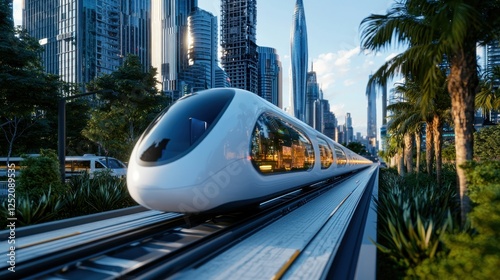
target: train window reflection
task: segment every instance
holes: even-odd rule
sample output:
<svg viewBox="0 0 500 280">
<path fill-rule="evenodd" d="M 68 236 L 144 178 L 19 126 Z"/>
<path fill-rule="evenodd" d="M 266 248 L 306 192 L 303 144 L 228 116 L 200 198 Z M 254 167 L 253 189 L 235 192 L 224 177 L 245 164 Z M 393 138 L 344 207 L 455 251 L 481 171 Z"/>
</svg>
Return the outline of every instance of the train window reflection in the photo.
<svg viewBox="0 0 500 280">
<path fill-rule="evenodd" d="M 314 165 L 314 150 L 311 142 L 306 135 L 289 123 L 277 116 L 267 113 L 263 113 L 258 119 L 252 133 L 250 152 L 252 163 L 257 170 L 262 173 L 304 171 L 312 169 Z"/>
<path fill-rule="evenodd" d="M 322 169 L 326 169 L 332 165 L 333 161 L 333 153 L 330 147 L 326 141 L 320 138 L 318 138 L 317 137 L 320 154 L 321 166 Z"/>
<path fill-rule="evenodd" d="M 339 145 L 335 145 L 334 143 L 335 154 L 337 159 L 337 166 L 340 167 L 345 166 L 347 163 L 347 158 L 345 153 L 341 148 Z"/>
</svg>

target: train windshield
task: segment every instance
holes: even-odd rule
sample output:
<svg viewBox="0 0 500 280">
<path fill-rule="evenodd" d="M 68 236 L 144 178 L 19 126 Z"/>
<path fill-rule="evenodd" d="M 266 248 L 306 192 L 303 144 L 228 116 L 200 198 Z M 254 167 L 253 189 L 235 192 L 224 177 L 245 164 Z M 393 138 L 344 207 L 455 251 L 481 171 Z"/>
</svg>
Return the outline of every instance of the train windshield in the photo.
<svg viewBox="0 0 500 280">
<path fill-rule="evenodd" d="M 212 89 L 188 95 L 181 98 L 171 106 L 163 111 L 150 125 L 146 130 L 139 141 L 137 153 L 140 164 L 149 166 L 165 164 L 181 157 L 186 154 L 200 142 L 205 137 L 221 116 L 235 95 L 234 90 L 230 89 Z"/>
</svg>

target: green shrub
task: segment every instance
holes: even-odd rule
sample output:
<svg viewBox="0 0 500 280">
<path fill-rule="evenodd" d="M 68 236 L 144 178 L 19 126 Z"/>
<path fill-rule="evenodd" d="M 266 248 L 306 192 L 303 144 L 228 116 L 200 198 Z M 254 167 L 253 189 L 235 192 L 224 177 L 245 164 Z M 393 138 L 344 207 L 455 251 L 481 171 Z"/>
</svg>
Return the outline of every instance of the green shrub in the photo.
<svg viewBox="0 0 500 280">
<path fill-rule="evenodd" d="M 438 279 L 496 279 L 498 275 L 498 267 L 500 267 L 500 161 L 495 162 L 467 163 L 465 167 L 469 183 L 469 196 L 474 204 L 474 208 L 468 215 L 472 229 L 455 235 L 447 235 L 443 240 L 450 253 L 433 260 L 428 260 L 411 272 L 413 276 L 421 278 Z"/>
<path fill-rule="evenodd" d="M 86 172 L 80 176 L 72 176 L 68 184 L 69 190 L 65 198 L 65 212 L 70 216 L 76 216 L 100 212 L 127 207 L 137 205 L 129 195 L 126 185 L 126 180 L 112 176 L 110 172 L 104 171 L 95 174 L 92 179 Z"/>
<path fill-rule="evenodd" d="M 19 183 L 17 189 L 20 193 L 28 196 L 33 199 L 37 199 L 47 192 L 50 187 L 52 196 L 58 197 L 66 192 L 67 188 L 61 181 L 59 165 L 55 152 L 48 150 L 41 150 L 40 155 L 41 156 L 33 157 L 26 156 L 21 165 L 22 171 L 17 182 Z"/>
<path fill-rule="evenodd" d="M 36 198 L 31 199 L 30 196 L 26 195 L 17 196 L 16 203 L 16 212 L 17 224 L 21 226 L 36 224 L 40 223 L 54 220 L 58 215 L 63 206 L 63 202 L 55 196 L 51 194 L 51 189 L 49 188 L 48 192 L 41 195 Z"/>
<path fill-rule="evenodd" d="M 480 161 L 483 160 L 500 160 L 500 149 L 497 147 L 500 147 L 500 125 L 495 125 L 497 126 L 486 127 L 474 133 L 474 155 L 475 159 Z"/>
<path fill-rule="evenodd" d="M 458 209 L 455 185 L 448 182 L 440 186 L 436 184 L 434 178 L 425 174 L 410 174 L 404 177 L 399 176 L 393 172 L 385 172 L 380 174 L 378 199 L 375 200 L 378 216 L 378 239 L 376 245 L 381 252 L 388 254 L 390 259 L 402 269 L 413 268 L 428 258 L 434 258 L 443 248 L 440 238 L 443 234 L 454 230 L 458 224 L 454 214 L 456 209 Z"/>
</svg>

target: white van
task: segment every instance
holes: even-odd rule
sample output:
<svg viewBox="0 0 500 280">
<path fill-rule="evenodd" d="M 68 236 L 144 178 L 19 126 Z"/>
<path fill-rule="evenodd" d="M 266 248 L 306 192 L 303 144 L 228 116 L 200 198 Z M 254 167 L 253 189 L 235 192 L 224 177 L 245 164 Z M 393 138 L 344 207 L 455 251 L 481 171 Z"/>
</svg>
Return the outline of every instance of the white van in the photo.
<svg viewBox="0 0 500 280">
<path fill-rule="evenodd" d="M 85 172 L 89 173 L 92 178 L 95 173 L 108 169 L 112 170 L 111 171 L 111 175 L 122 178 L 126 176 L 127 168 L 125 164 L 117 159 L 111 157 L 101 156 L 97 156 L 93 154 L 86 154 L 82 156 L 66 156 L 65 165 L 65 172 L 66 177 L 82 174 L 80 173 Z"/>
</svg>

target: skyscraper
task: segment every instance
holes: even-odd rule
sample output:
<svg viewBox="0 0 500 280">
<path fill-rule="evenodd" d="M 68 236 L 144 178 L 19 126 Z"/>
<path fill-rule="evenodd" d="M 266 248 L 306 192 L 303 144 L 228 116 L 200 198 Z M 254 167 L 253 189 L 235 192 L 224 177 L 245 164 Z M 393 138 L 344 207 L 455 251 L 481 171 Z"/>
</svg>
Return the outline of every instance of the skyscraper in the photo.
<svg viewBox="0 0 500 280">
<path fill-rule="evenodd" d="M 133 1 L 121 1 L 121 10 L 122 12 L 120 29 L 121 33 L 120 40 L 121 38 L 120 57 L 130 53 L 138 55 L 145 70 L 149 69 L 151 66 L 151 53 L 150 49 L 151 43 L 151 30 L 150 26 L 151 20 L 151 0 L 137 0 Z"/>
<path fill-rule="evenodd" d="M 151 46 L 151 52 L 152 66 L 158 69 L 158 73 L 156 78 L 162 85 L 162 90 L 167 94 L 171 96 L 174 100 L 190 92 L 185 82 L 179 79 L 179 73 L 188 68 L 187 49 L 188 51 L 187 36 L 187 19 L 190 13 L 195 11 L 197 7 L 197 0 L 151 0 L 151 31 L 152 35 Z"/>
<path fill-rule="evenodd" d="M 485 46 L 484 51 L 484 58 L 485 56 L 484 63 L 485 61 L 484 69 L 491 72 L 493 68 L 500 66 L 500 47 L 499 42 L 500 41 L 496 40 Z M 490 122 L 500 124 L 500 112 L 497 110 L 492 110 L 489 112 L 481 112 L 483 118 L 486 119 L 488 118 Z M 496 80 L 493 86 L 497 89 L 500 87 L 500 82 Z"/>
<path fill-rule="evenodd" d="M 258 64 L 256 37 L 256 29 L 257 13 L 256 0 L 221 0 L 221 36 L 220 40 L 222 49 L 221 64 L 228 76 L 232 87 L 244 89 L 257 94 L 258 90 L 258 85 L 257 62 Z"/>
<path fill-rule="evenodd" d="M 382 124 L 380 128 L 381 150 L 385 151 L 387 147 L 387 139 L 388 141 L 387 134 L 387 84 L 384 84 L 382 88 L 382 96 L 381 103 L 382 101 L 382 106 L 381 111 L 382 109 Z"/>
<path fill-rule="evenodd" d="M 345 129 L 346 133 L 345 138 L 345 143 L 348 144 L 354 141 L 354 136 L 352 124 L 352 120 L 351 113 L 347 113 L 346 115 L 345 122 Z"/>
<path fill-rule="evenodd" d="M 59 75 L 66 82 L 78 83 L 82 85 L 90 81 L 100 74 L 107 74 L 115 71 L 121 63 L 124 56 L 129 53 L 138 54 L 146 68 L 148 67 L 149 36 L 149 24 L 150 1 L 134 0 L 130 1 L 108 0 L 68 0 L 64 1 L 52 0 L 43 1 L 31 0 L 25 0 L 23 10 L 23 26 L 32 37 L 36 38 L 45 50 L 42 54 L 42 59 L 46 72 Z"/>
<path fill-rule="evenodd" d="M 305 15 L 302 0 L 296 0 L 291 32 L 291 65 L 292 73 L 291 71 L 292 93 L 291 92 L 293 112 L 294 116 L 303 121 L 306 121 L 306 81 L 308 61 L 308 52 L 307 31 Z"/>
<path fill-rule="evenodd" d="M 305 117 L 304 121 L 312 127 L 320 131 L 321 127 L 321 123 L 317 119 L 316 113 L 319 109 L 318 101 L 320 97 L 320 92 L 319 85 L 317 81 L 317 76 L 313 69 L 313 64 L 311 71 L 307 73 L 306 85 L 305 104 Z"/>
<path fill-rule="evenodd" d="M 323 113 L 323 119 L 324 127 L 322 133 L 334 140 L 336 140 L 336 136 L 337 120 L 334 114 L 330 111 L 330 105 L 328 100 L 326 100 L 322 99 L 321 101 Z"/>
<path fill-rule="evenodd" d="M 373 83 L 367 85 L 366 93 L 367 101 L 367 139 L 369 142 L 371 147 L 367 147 L 371 150 L 368 151 L 373 155 L 376 155 L 377 139 L 377 131 L 376 116 L 377 118 L 376 111 L 376 95 L 375 84 Z M 370 79 L 371 77 L 373 75 L 370 75 Z"/>
<path fill-rule="evenodd" d="M 282 108 L 282 85 L 281 87 L 282 79 L 281 62 L 279 59 L 279 57 L 274 48 L 259 46 L 257 47 L 258 57 L 258 95 L 279 107 Z"/>
<path fill-rule="evenodd" d="M 208 12 L 199 8 L 189 16 L 187 22 L 188 30 L 188 47 L 187 52 L 188 64 L 187 69 L 179 73 L 180 80 L 185 81 L 189 92 L 215 87 L 215 73 L 217 66 L 217 49 L 218 45 L 217 38 L 217 18 Z"/>
</svg>

